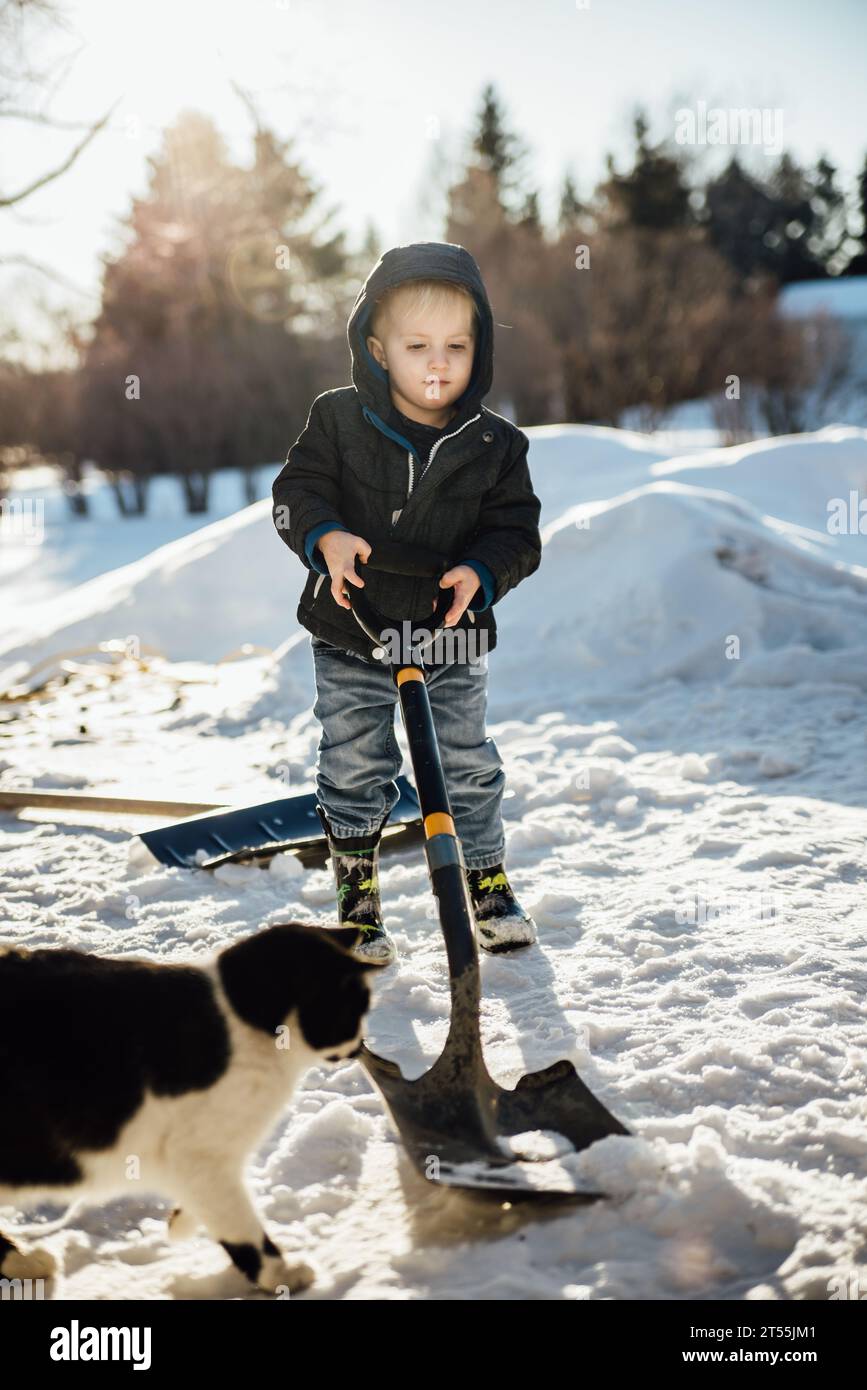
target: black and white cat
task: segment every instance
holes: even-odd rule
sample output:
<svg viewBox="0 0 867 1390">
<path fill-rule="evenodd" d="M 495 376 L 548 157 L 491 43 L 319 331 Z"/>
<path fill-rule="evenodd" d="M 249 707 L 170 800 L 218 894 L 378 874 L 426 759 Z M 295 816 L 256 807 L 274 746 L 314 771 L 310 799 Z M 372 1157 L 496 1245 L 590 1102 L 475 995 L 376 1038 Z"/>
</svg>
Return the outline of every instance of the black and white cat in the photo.
<svg viewBox="0 0 867 1390">
<path fill-rule="evenodd" d="M 0 1206 L 28 1206 L 39 1200 L 103 1199 L 129 1193 L 133 1173 L 136 1191 L 159 1192 L 179 1202 L 170 1220 L 171 1238 L 186 1239 L 203 1226 L 251 1281 L 272 1293 L 283 1286 L 293 1293 L 311 1284 L 314 1272 L 305 1264 L 287 1264 L 262 1228 L 241 1179 L 246 1160 L 277 1122 L 301 1077 L 310 1066 L 356 1056 L 371 998 L 366 977 L 375 971 L 348 953 L 358 936 L 353 928 L 327 930 L 289 922 L 272 926 L 223 950 L 202 966 L 98 957 L 74 950 L 0 948 Z M 39 1248 L 24 1252 L 0 1232 L 0 1277 L 49 1278 L 55 1266 L 50 1253 Z"/>
</svg>

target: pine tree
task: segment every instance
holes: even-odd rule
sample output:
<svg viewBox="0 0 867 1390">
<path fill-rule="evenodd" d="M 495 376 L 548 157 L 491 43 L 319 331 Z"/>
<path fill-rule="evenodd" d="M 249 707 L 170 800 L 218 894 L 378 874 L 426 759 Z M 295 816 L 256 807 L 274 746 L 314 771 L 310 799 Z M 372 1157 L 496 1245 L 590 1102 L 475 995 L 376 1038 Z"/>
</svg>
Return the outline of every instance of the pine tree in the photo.
<svg viewBox="0 0 867 1390">
<path fill-rule="evenodd" d="M 836 169 L 823 157 L 812 172 L 801 168 L 792 155 L 786 151 L 764 179 L 746 172 L 736 155 L 704 189 L 704 204 L 700 217 L 713 242 L 744 280 L 759 274 L 770 274 L 780 283 L 819 278 L 842 266 L 846 238 L 845 197 L 836 185 Z"/>
<path fill-rule="evenodd" d="M 861 225 L 860 231 L 848 239 L 855 241 L 859 248 L 847 265 L 844 274 L 849 275 L 862 275 L 867 274 L 867 154 L 866 154 L 858 177 L 857 188 L 858 210 L 860 215 Z"/>
<path fill-rule="evenodd" d="M 770 268 L 772 253 L 762 240 L 773 219 L 772 199 L 759 183 L 746 172 L 737 155 L 733 155 L 723 170 L 706 184 L 700 220 L 706 227 L 712 243 L 722 254 L 743 281 L 760 269 Z"/>
<path fill-rule="evenodd" d="M 504 207 L 515 212 L 523 179 L 527 153 L 525 145 L 515 134 L 507 129 L 501 103 L 493 84 L 487 84 L 483 90 L 476 131 L 472 139 L 472 149 L 479 167 L 492 175 L 498 196 Z"/>
<path fill-rule="evenodd" d="M 559 233 L 568 236 L 579 223 L 585 213 L 585 206 L 579 199 L 576 187 L 571 175 L 567 172 L 564 177 L 560 194 L 557 224 Z"/>
<path fill-rule="evenodd" d="M 617 173 L 611 155 L 607 158 L 608 178 L 600 190 L 608 205 L 608 219 L 611 225 L 641 227 L 658 230 L 689 225 L 693 220 L 688 187 L 681 158 L 666 152 L 663 143 L 653 147 L 648 140 L 649 125 L 643 112 L 639 110 L 634 119 L 635 151 L 632 169 L 624 174 Z"/>
<path fill-rule="evenodd" d="M 539 207 L 538 192 L 532 191 L 526 195 L 518 221 L 518 225 L 538 233 L 542 232 L 542 227 Z"/>
</svg>

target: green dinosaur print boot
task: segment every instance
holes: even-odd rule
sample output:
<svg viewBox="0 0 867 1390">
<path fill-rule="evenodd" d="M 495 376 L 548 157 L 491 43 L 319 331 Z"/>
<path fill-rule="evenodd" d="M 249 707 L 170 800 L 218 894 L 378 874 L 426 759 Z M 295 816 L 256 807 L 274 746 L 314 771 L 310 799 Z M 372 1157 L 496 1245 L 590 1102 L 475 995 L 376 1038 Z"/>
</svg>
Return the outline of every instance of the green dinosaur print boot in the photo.
<svg viewBox="0 0 867 1390">
<path fill-rule="evenodd" d="M 365 835 L 346 837 L 334 837 L 320 809 L 320 818 L 325 826 L 335 879 L 338 919 L 341 926 L 354 926 L 362 935 L 351 951 L 359 960 L 376 965 L 390 965 L 396 958 L 396 948 L 393 940 L 382 922 L 378 872 L 381 829 Z"/>
<path fill-rule="evenodd" d="M 508 881 L 503 863 L 487 868 L 466 870 L 467 880 L 477 926 L 479 945 L 491 953 L 507 951 L 533 944 L 537 938 L 536 924 L 518 902 Z"/>
</svg>

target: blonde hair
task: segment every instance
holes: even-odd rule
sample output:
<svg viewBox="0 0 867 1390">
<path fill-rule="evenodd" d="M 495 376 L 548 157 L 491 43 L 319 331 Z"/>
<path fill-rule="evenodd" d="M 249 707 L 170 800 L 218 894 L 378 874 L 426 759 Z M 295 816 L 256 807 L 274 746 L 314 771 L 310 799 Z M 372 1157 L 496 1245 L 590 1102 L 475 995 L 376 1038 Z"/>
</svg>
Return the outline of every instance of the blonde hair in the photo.
<svg viewBox="0 0 867 1390">
<path fill-rule="evenodd" d="M 393 316 L 395 309 L 403 316 L 416 311 L 420 315 L 430 311 L 444 310 L 456 304 L 458 300 L 468 302 L 471 309 L 471 332 L 475 333 L 478 319 L 478 308 L 474 297 L 466 287 L 455 282 L 439 279 L 415 279 L 387 288 L 375 302 L 370 321 L 369 333 L 377 337 L 386 317 Z"/>
</svg>

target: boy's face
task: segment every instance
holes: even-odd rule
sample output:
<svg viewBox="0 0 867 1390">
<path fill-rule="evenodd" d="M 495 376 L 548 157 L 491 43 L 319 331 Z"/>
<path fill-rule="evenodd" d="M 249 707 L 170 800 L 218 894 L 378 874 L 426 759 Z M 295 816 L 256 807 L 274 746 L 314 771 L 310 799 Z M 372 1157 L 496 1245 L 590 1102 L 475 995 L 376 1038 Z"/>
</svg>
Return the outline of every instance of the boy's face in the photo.
<svg viewBox="0 0 867 1390">
<path fill-rule="evenodd" d="M 448 422 L 454 412 L 453 405 L 468 385 L 472 371 L 475 347 L 472 306 L 461 297 L 449 302 L 441 309 L 428 309 L 422 314 L 402 306 L 396 295 L 379 326 L 379 337 L 369 336 L 366 343 L 376 361 L 388 371 L 391 397 L 396 407 L 410 418 L 440 427 Z"/>
</svg>

